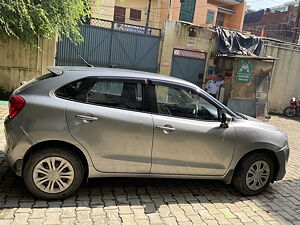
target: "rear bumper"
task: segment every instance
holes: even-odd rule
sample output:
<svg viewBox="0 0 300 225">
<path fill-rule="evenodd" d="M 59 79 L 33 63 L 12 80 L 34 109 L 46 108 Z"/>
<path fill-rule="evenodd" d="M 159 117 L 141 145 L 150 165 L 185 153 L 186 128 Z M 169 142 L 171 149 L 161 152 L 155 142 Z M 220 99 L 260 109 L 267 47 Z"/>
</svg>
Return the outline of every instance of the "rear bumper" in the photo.
<svg viewBox="0 0 300 225">
<path fill-rule="evenodd" d="M 278 172 L 275 178 L 276 181 L 281 180 L 283 179 L 286 173 L 286 166 L 289 158 L 290 150 L 288 145 L 285 146 L 285 147 L 276 152 L 275 153 L 278 163 Z"/>
<path fill-rule="evenodd" d="M 7 154 L 5 153 L 6 160 L 9 162 L 10 166 L 17 176 L 22 176 L 23 160 L 24 159 L 17 159 L 16 161 Z"/>
<path fill-rule="evenodd" d="M 18 176 L 21 176 L 23 163 L 23 158 L 26 151 L 26 150 L 30 148 L 32 144 L 32 139 L 24 130 L 21 126 L 17 126 L 11 119 L 7 117 L 5 120 L 4 125 L 6 142 L 6 146 L 4 150 L 5 155 L 7 160 L 11 167 L 15 172 Z"/>
</svg>

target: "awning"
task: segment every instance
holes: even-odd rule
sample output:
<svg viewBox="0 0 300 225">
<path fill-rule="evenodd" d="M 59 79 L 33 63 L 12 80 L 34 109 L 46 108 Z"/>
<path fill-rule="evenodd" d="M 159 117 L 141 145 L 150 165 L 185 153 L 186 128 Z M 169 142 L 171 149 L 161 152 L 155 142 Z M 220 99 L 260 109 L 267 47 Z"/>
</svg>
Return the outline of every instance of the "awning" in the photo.
<svg viewBox="0 0 300 225">
<path fill-rule="evenodd" d="M 235 14 L 235 11 L 228 9 L 220 7 L 218 7 L 218 12 L 226 14 L 231 14 L 229 15 Z"/>
<path fill-rule="evenodd" d="M 244 0 L 215 0 L 215 2 L 221 3 L 223 5 L 236 5 L 244 2 Z"/>
<path fill-rule="evenodd" d="M 240 55 L 224 54 L 218 54 L 214 55 L 211 56 L 215 57 L 219 57 L 224 58 L 224 57 L 231 58 L 242 58 L 249 59 L 264 60 L 270 60 L 275 61 L 273 60 L 278 60 L 278 58 L 275 58 L 271 56 L 250 56 Z"/>
</svg>

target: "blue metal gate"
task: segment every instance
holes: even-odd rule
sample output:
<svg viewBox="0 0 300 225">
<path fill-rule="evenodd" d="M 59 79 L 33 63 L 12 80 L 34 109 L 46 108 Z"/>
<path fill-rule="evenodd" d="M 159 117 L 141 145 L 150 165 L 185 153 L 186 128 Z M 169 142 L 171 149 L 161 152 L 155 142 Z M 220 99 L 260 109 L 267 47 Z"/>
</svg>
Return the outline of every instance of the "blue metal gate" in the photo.
<svg viewBox="0 0 300 225">
<path fill-rule="evenodd" d="M 205 70 L 206 54 L 205 52 L 183 49 L 175 48 L 173 54 L 172 64 L 171 71 L 171 76 L 172 76 L 186 80 L 191 82 L 199 86 L 201 86 L 203 79 L 204 72 Z"/>
<path fill-rule="evenodd" d="M 149 28 L 104 20 L 92 19 L 89 24 L 81 25 L 80 30 L 85 41 L 77 45 L 74 44 L 63 35 L 58 44 L 56 59 L 56 65 L 61 66 L 85 66 L 83 59 L 94 66 L 123 68 L 146 71 L 153 72 L 157 72 L 158 66 L 158 59 L 161 36 L 161 29 Z"/>
</svg>

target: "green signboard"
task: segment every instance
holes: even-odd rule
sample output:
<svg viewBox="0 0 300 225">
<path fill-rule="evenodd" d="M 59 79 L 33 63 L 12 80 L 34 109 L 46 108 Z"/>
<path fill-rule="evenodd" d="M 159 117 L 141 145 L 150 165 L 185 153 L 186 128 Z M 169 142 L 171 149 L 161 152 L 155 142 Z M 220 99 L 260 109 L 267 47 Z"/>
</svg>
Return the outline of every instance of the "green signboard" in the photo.
<svg viewBox="0 0 300 225">
<path fill-rule="evenodd" d="M 247 59 L 241 59 L 238 66 L 238 73 L 237 71 L 236 81 L 239 82 L 247 83 L 251 81 L 253 69 L 253 65 L 251 61 L 252 60 Z"/>
</svg>

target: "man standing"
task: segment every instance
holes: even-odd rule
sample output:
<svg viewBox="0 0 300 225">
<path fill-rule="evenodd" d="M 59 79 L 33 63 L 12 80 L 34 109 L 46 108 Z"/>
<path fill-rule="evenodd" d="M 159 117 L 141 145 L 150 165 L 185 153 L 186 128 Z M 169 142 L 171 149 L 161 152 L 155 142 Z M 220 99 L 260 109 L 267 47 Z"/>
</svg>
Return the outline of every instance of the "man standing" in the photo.
<svg viewBox="0 0 300 225">
<path fill-rule="evenodd" d="M 223 81 L 221 76 L 217 76 L 219 77 L 212 79 L 207 82 L 206 86 L 205 91 L 214 97 L 217 98 L 217 96 L 219 93 L 220 88 L 224 83 L 224 81 Z"/>
</svg>

